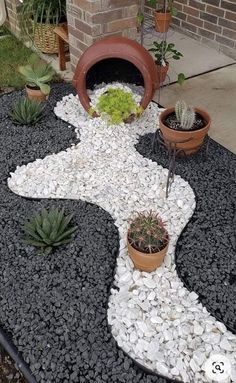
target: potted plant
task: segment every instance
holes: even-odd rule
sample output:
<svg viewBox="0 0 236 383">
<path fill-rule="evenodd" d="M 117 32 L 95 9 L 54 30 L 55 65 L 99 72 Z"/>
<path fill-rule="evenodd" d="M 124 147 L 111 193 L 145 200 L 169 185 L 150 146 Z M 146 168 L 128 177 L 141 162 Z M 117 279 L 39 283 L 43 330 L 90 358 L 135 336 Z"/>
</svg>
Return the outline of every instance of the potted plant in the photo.
<svg viewBox="0 0 236 383">
<path fill-rule="evenodd" d="M 20 13 L 22 21 L 22 28 L 25 34 L 32 39 L 33 43 L 38 49 L 44 53 L 58 53 L 59 49 L 57 37 L 54 32 L 55 27 L 59 25 L 67 25 L 66 20 L 66 0 L 24 0 L 24 1 L 21 7 Z"/>
<path fill-rule="evenodd" d="M 175 145 L 176 149 L 181 151 L 187 155 L 194 154 L 199 150 L 203 143 L 205 138 L 208 133 L 210 127 L 211 121 L 210 115 L 202 109 L 198 108 L 193 108 L 189 106 L 183 101 L 178 101 L 174 107 L 168 108 L 161 113 L 159 119 L 160 125 L 160 129 L 162 133 L 164 140 L 167 145 Z"/>
<path fill-rule="evenodd" d="M 159 6 L 159 1 L 157 0 L 148 0 L 148 4 L 155 7 L 157 9 L 154 11 L 155 29 L 156 31 L 162 33 L 167 32 L 171 23 L 172 15 L 177 15 L 177 9 L 173 6 L 174 0 L 165 0 L 162 2 L 162 6 Z"/>
<path fill-rule="evenodd" d="M 47 100 L 51 89 L 48 83 L 52 80 L 55 73 L 54 69 L 49 65 L 51 64 L 46 63 L 39 58 L 37 54 L 33 53 L 29 59 L 29 64 L 19 67 L 19 72 L 25 77 L 26 83 L 26 92 L 29 99 L 34 100 L 41 102 Z"/>
<path fill-rule="evenodd" d="M 141 270 L 150 272 L 161 266 L 168 249 L 169 237 L 168 233 L 162 220 L 156 213 L 151 211 L 149 212 L 140 213 L 131 220 L 127 235 L 128 251 L 131 258 L 133 262 L 135 267 Z"/>
<path fill-rule="evenodd" d="M 169 61 L 173 59 L 176 60 L 180 60 L 180 58 L 184 56 L 183 55 L 182 53 L 176 50 L 175 45 L 174 43 L 168 43 L 168 42 L 164 40 L 160 42 L 154 41 L 153 43 L 153 47 L 149 49 L 149 51 L 154 53 L 158 76 L 160 83 L 162 83 L 165 81 L 169 68 Z M 185 75 L 183 73 L 179 73 L 178 75 L 178 79 L 177 81 L 181 86 L 185 79 Z"/>
</svg>

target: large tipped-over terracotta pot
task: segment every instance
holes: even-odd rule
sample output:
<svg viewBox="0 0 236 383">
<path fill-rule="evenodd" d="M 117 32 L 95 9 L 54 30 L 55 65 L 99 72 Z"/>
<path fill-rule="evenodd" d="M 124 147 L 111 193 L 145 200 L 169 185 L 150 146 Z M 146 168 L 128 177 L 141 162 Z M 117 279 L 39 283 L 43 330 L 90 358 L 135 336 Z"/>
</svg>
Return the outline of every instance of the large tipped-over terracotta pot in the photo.
<svg viewBox="0 0 236 383">
<path fill-rule="evenodd" d="M 116 36 L 103 39 L 96 42 L 85 51 L 78 62 L 73 80 L 73 84 L 77 91 L 81 103 L 87 112 L 90 107 L 90 100 L 87 93 L 87 87 L 86 82 L 88 74 L 97 63 L 111 59 L 124 60 L 134 65 L 141 74 L 143 78 L 144 92 L 141 102 L 141 106 L 145 109 L 151 101 L 155 91 L 159 86 L 156 67 L 153 59 L 149 52 L 137 42 L 121 36 Z"/>
<path fill-rule="evenodd" d="M 165 125 L 165 121 L 168 116 L 176 110 L 173 106 L 172 108 L 168 108 L 161 113 L 159 119 L 160 129 L 162 133 L 164 140 L 167 145 L 175 143 L 177 149 L 182 149 L 186 155 L 194 154 L 199 150 L 202 145 L 205 138 L 208 133 L 210 127 L 211 121 L 211 117 L 207 112 L 202 109 L 198 108 L 194 108 L 195 112 L 201 116 L 205 122 L 205 126 L 203 128 L 196 130 L 183 131 L 177 130 L 172 129 Z"/>
</svg>

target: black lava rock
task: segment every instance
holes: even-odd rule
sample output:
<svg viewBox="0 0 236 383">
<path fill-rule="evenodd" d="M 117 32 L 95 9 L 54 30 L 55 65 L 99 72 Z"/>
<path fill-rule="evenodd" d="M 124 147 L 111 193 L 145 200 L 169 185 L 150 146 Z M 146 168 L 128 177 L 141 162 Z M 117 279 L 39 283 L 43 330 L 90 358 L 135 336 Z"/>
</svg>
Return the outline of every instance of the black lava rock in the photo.
<svg viewBox="0 0 236 383">
<path fill-rule="evenodd" d="M 5 331 L 11 334 L 13 342 L 30 368 L 38 383 L 69 383 L 73 382 L 88 383 L 94 382 L 125 383 L 165 383 L 170 380 L 161 378 L 143 370 L 119 349 L 111 334 L 107 321 L 107 303 L 113 281 L 119 244 L 118 232 L 110 215 L 99 207 L 79 200 L 26 199 L 12 193 L 7 186 L 7 178 L 16 167 L 65 149 L 77 141 L 74 129 L 56 117 L 52 110 L 56 102 L 73 90 L 70 85 L 60 84 L 54 86 L 46 107 L 44 119 L 33 127 L 15 126 L 8 117 L 13 102 L 21 96 L 24 92 L 14 92 L 0 98 L 1 165 L 0 170 L 1 187 L 0 218 L 0 305 L 0 321 Z M 66 213 L 74 213 L 73 224 L 79 225 L 73 243 L 58 248 L 48 256 L 38 254 L 35 249 L 22 243 L 22 225 L 35 211 L 53 206 L 65 209 Z"/>
</svg>

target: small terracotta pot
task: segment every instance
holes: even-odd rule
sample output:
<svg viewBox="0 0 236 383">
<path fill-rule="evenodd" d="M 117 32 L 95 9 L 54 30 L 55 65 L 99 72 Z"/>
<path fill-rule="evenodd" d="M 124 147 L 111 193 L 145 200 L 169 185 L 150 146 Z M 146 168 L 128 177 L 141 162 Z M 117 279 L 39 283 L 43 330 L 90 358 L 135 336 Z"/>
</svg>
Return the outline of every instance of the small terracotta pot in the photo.
<svg viewBox="0 0 236 383">
<path fill-rule="evenodd" d="M 166 66 L 163 66 L 156 64 L 157 70 L 158 79 L 160 83 L 163 83 L 165 81 L 169 68 L 169 63 L 166 63 Z"/>
<path fill-rule="evenodd" d="M 128 251 L 131 258 L 134 264 L 135 268 L 136 268 L 143 271 L 150 272 L 161 266 L 166 255 L 168 247 L 168 244 L 160 251 L 156 253 L 149 254 L 145 253 L 143 253 L 133 248 L 127 239 L 128 243 Z"/>
<path fill-rule="evenodd" d="M 39 102 L 43 102 L 47 100 L 49 96 L 42 93 L 40 89 L 36 89 L 26 86 L 26 90 L 27 96 L 30 100 L 38 101 Z"/>
<path fill-rule="evenodd" d="M 170 128 L 166 126 L 164 122 L 169 114 L 173 113 L 175 111 L 174 107 L 167 109 L 160 114 L 159 119 L 160 129 L 163 135 L 164 140 L 167 145 L 171 142 L 176 144 L 176 148 L 184 151 L 186 155 L 194 154 L 199 150 L 203 143 L 204 139 L 208 133 L 211 123 L 211 117 L 207 112 L 202 109 L 198 108 L 194 108 L 195 112 L 199 114 L 204 119 L 206 123 L 205 127 L 197 130 L 189 131 L 185 131 L 175 130 Z M 186 142 L 182 142 L 182 141 L 190 140 Z"/>
<path fill-rule="evenodd" d="M 172 16 L 170 12 L 165 13 L 158 11 L 154 11 L 155 29 L 158 32 L 163 33 L 168 31 L 172 18 Z"/>
</svg>

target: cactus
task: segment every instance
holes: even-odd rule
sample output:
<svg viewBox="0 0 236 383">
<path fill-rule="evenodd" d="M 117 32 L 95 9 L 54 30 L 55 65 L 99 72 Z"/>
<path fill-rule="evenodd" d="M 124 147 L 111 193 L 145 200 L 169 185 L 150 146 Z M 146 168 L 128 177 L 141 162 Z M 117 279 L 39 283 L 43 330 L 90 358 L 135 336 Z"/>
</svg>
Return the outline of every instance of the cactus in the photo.
<svg viewBox="0 0 236 383">
<path fill-rule="evenodd" d="M 182 101 L 177 101 L 175 107 L 175 113 L 177 121 L 180 123 L 182 129 L 185 130 L 191 130 L 196 120 L 196 116 L 195 112 L 193 108 L 187 105 L 185 101 L 181 100 Z"/>
<path fill-rule="evenodd" d="M 53 248 L 71 242 L 72 238 L 71 235 L 77 230 L 76 226 L 72 227 L 68 227 L 69 224 L 73 216 L 73 214 L 66 216 L 64 214 L 64 209 L 60 210 L 56 209 L 51 209 L 49 210 L 43 209 L 40 213 L 36 214 L 32 217 L 30 221 L 27 221 L 23 228 L 27 236 L 24 240 L 25 243 L 33 246 L 40 247 L 47 255 L 51 252 Z"/>
<path fill-rule="evenodd" d="M 9 115 L 12 120 L 15 124 L 24 125 L 33 125 L 40 120 L 43 116 L 43 111 L 44 107 L 40 103 L 30 100 L 27 98 L 21 98 L 14 103 L 13 108 L 13 109 Z"/>
<path fill-rule="evenodd" d="M 48 64 L 41 60 L 37 55 L 33 53 L 30 57 L 29 60 L 29 64 L 28 64 L 24 66 L 19 66 L 18 70 L 25 78 L 28 85 L 35 86 L 39 87 L 42 93 L 46 95 L 50 94 L 50 87 L 47 83 L 51 81 L 52 80 L 55 73 L 54 69 Z"/>
<path fill-rule="evenodd" d="M 187 109 L 183 111 L 181 118 L 181 126 L 183 130 L 191 130 L 195 122 L 196 118 L 195 112 L 194 112 L 193 108 L 189 107 L 187 107 Z"/>
<path fill-rule="evenodd" d="M 183 113 L 183 111 L 187 109 L 187 105 L 185 101 L 181 100 L 179 101 L 177 101 L 175 105 L 175 111 L 176 117 L 178 122 L 181 122 L 181 118 Z"/>
<path fill-rule="evenodd" d="M 159 251 L 163 249 L 167 244 L 169 239 L 167 231 L 163 222 L 161 218 L 155 212 L 149 211 L 151 212 L 140 213 L 130 222 L 130 226 L 128 232 L 128 240 L 131 245 L 137 250 L 146 253 L 154 253 Z"/>
</svg>

